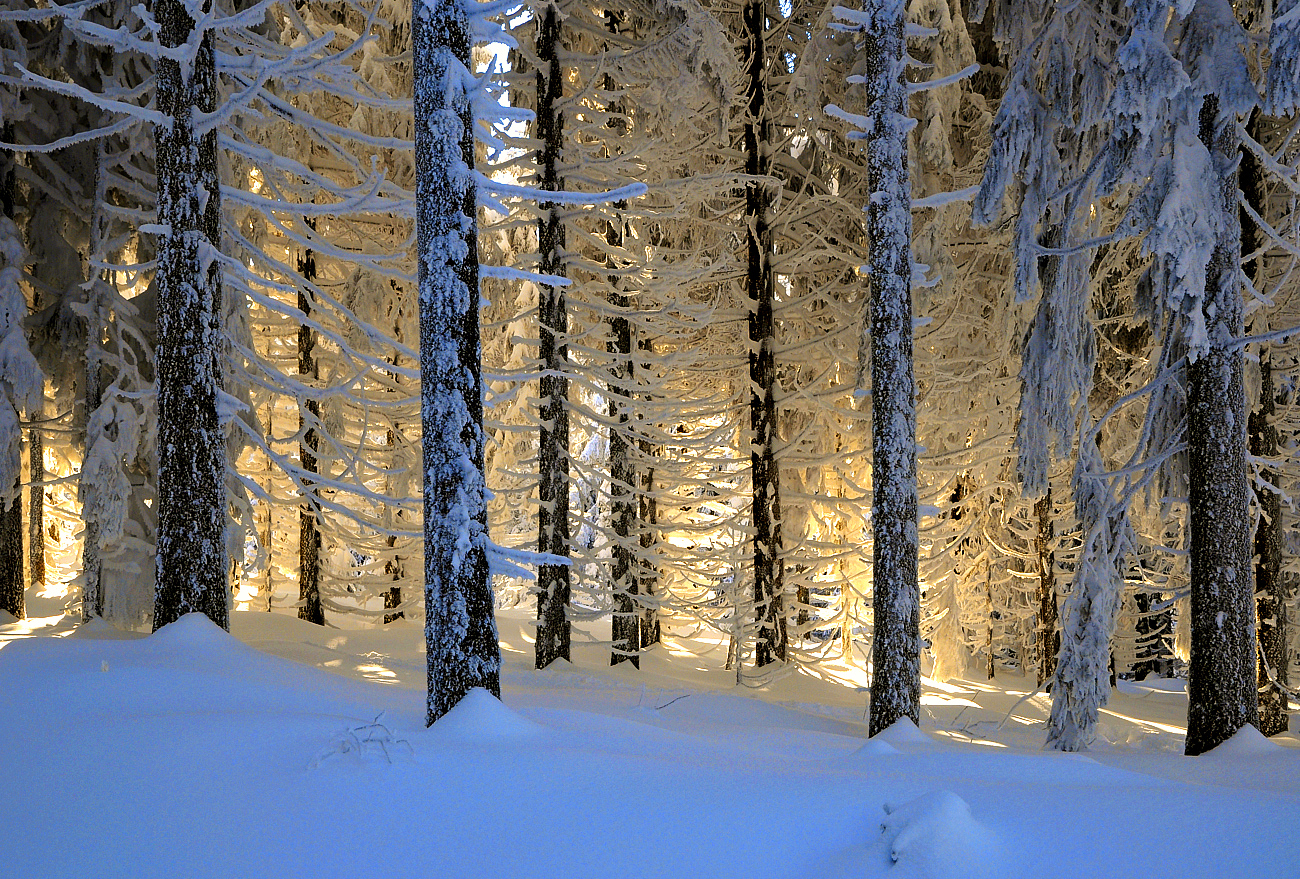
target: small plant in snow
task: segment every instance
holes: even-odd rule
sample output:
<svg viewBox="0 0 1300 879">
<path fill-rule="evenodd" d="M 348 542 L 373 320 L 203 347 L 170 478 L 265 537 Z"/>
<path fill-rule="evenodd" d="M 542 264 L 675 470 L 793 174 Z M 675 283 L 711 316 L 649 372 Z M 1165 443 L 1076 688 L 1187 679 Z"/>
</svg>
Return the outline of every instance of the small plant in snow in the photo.
<svg viewBox="0 0 1300 879">
<path fill-rule="evenodd" d="M 410 757 L 415 755 L 409 740 L 396 737 L 391 729 L 381 722 L 382 712 L 371 722 L 348 728 L 336 733 L 329 744 L 314 756 L 307 768 L 315 769 L 327 761 L 341 756 L 362 760 L 380 753 L 388 764 L 393 763 L 393 750 L 404 748 Z"/>
</svg>

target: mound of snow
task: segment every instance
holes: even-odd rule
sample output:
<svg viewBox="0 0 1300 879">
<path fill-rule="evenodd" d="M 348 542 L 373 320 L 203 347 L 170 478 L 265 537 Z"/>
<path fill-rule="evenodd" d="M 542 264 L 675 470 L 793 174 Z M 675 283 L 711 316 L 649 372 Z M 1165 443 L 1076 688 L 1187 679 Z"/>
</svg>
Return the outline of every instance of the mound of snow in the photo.
<svg viewBox="0 0 1300 879">
<path fill-rule="evenodd" d="M 919 749 L 927 749 L 939 746 L 939 742 L 929 735 L 918 728 L 915 723 L 908 718 L 902 718 L 872 738 L 873 742 L 878 741 L 889 745 L 903 752 Z"/>
<path fill-rule="evenodd" d="M 0 609 L 0 626 L 7 625 L 18 622 L 18 618 L 6 611 Z"/>
<path fill-rule="evenodd" d="M 1277 754 L 1283 747 L 1271 741 L 1252 725 L 1246 725 L 1227 740 L 1206 754 L 1218 757 L 1227 757 L 1231 758 L 1244 757 L 1256 757 Z"/>
<path fill-rule="evenodd" d="M 526 739 L 539 736 L 543 728 L 506 707 L 500 700 L 483 688 L 476 688 L 469 691 L 461 701 L 431 727 L 430 732 L 441 738 L 459 741 L 494 741 Z"/>
<path fill-rule="evenodd" d="M 939 789 L 898 805 L 886 805 L 878 849 L 894 866 L 891 874 L 922 877 L 978 877 L 999 875 L 1001 871 L 994 862 L 995 847 L 992 834 L 972 817 L 970 806 L 960 797 L 949 791 Z"/>
</svg>

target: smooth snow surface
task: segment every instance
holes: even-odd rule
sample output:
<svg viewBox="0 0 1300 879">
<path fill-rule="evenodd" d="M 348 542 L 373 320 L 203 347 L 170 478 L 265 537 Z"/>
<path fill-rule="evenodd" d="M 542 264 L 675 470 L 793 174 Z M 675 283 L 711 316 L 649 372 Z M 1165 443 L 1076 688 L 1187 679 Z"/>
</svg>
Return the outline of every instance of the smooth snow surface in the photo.
<svg viewBox="0 0 1300 879">
<path fill-rule="evenodd" d="M 1201 759 L 1181 757 L 1184 695 L 1154 682 L 1124 688 L 1101 713 L 1097 744 L 1086 755 L 1041 751 L 1048 699 L 1021 678 L 925 684 L 921 730 L 904 721 L 867 742 L 862 672 L 841 664 L 827 664 L 820 676 L 794 672 L 763 690 L 740 689 L 722 665 L 726 644 L 672 638 L 643 658 L 643 670 L 607 668 L 608 646 L 575 639 L 575 664 L 532 671 L 531 612 L 503 613 L 504 703 L 475 690 L 433 728 L 424 729 L 424 659 L 420 624 L 399 622 L 382 630 L 322 629 L 279 614 L 235 613 L 233 638 L 194 615 L 145 638 L 54 615 L 0 625 L 0 736 L 9 748 L 0 814 L 11 829 L 0 864 L 4 877 L 520 877 L 598 879 L 632 873 L 649 877 L 915 877 L 919 878 L 1300 877 L 1293 841 L 1300 808 L 1300 739 L 1294 732 L 1268 741 L 1250 729 Z"/>
</svg>

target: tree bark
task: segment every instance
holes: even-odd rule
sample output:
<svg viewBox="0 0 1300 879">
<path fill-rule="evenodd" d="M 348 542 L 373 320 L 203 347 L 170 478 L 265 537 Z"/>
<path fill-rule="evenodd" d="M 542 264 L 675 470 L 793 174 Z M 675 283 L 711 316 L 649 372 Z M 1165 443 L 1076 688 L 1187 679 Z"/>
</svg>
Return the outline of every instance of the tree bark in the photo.
<svg viewBox="0 0 1300 879">
<path fill-rule="evenodd" d="M 783 558 L 778 465 L 775 452 L 776 439 L 774 278 L 772 271 L 773 234 L 769 224 L 773 200 L 770 184 L 753 179 L 746 185 L 747 291 L 749 302 L 749 353 L 753 554 L 753 596 L 757 626 L 754 663 L 759 667 L 787 658 L 786 622 L 783 607 Z M 746 0 L 742 15 L 748 41 L 746 64 L 748 108 L 744 130 L 746 173 L 754 178 L 766 177 L 771 171 L 771 129 L 766 96 L 767 65 L 765 49 L 767 14 L 764 0 Z"/>
<path fill-rule="evenodd" d="M 570 481 L 568 392 L 567 311 L 563 287 L 541 284 L 539 290 L 539 352 L 541 360 L 539 454 L 539 552 L 567 558 L 570 544 L 569 498 Z M 558 167 L 562 149 L 563 121 L 559 105 L 563 91 L 563 75 L 558 56 L 561 36 L 558 7 L 552 2 L 541 11 L 536 47 L 540 65 L 536 73 L 537 101 L 537 139 L 542 143 L 537 158 L 540 174 L 539 189 L 558 192 L 563 186 Z M 538 566 L 538 627 L 535 645 L 535 667 L 541 670 L 557 659 L 570 659 L 571 625 L 567 616 L 571 593 L 569 564 L 543 564 Z M 557 205 L 543 202 L 539 205 L 546 214 L 539 220 L 539 268 L 542 273 L 564 276 L 565 229 Z"/>
<path fill-rule="evenodd" d="M 487 528 L 480 334 L 478 310 L 479 290 L 475 181 L 469 172 L 474 166 L 473 114 L 466 89 L 471 58 L 471 27 L 464 0 L 426 0 L 412 6 L 416 166 L 416 198 L 420 331 L 427 672 L 427 724 L 445 715 L 470 689 L 482 687 L 499 697 L 501 659 L 487 556 Z"/>
<path fill-rule="evenodd" d="M 25 585 L 23 559 L 23 529 L 21 479 L 20 473 L 15 475 L 12 500 L 8 505 L 0 495 L 0 609 L 18 618 L 25 618 Z M 15 214 L 14 191 L 14 157 L 11 150 L 0 151 L 0 204 L 6 217 L 12 220 Z M 2 131 L 6 142 L 13 142 L 13 125 L 6 124 Z"/>
<path fill-rule="evenodd" d="M 29 489 L 28 544 L 29 577 L 32 588 L 41 588 L 47 575 L 45 560 L 44 525 L 44 489 L 45 473 L 43 450 L 43 437 L 39 429 L 33 428 L 29 430 L 29 471 L 31 482 Z M 43 418 L 44 412 L 32 413 L 39 418 Z"/>
<path fill-rule="evenodd" d="M 1038 657 L 1037 684 L 1039 688 L 1054 675 L 1060 644 L 1060 633 L 1058 623 L 1058 609 L 1055 580 L 1053 544 L 1055 536 L 1052 518 L 1053 509 L 1050 488 L 1048 492 L 1034 504 L 1037 523 L 1035 547 L 1039 570 L 1038 599 L 1038 610 L 1036 640 Z"/>
<path fill-rule="evenodd" d="M 217 416 L 222 373 L 221 278 L 216 256 L 220 248 L 221 193 L 219 187 L 215 129 L 199 134 L 194 112 L 213 112 L 217 103 L 213 39 L 210 31 L 198 34 L 185 4 L 177 0 L 155 0 L 154 9 L 163 47 L 176 48 L 197 42 L 187 72 L 170 56 L 157 61 L 156 107 L 170 122 L 155 128 L 158 222 L 166 228 L 159 243 L 156 283 L 158 294 L 157 390 L 158 396 L 158 493 L 157 578 L 153 626 L 155 630 L 190 612 L 202 612 L 223 629 L 229 629 L 228 562 L 224 533 L 227 516 L 225 432 Z"/>
<path fill-rule="evenodd" d="M 869 735 L 875 735 L 904 717 L 920 723 L 919 592 L 917 561 L 917 501 L 913 342 L 910 179 L 907 160 L 904 6 L 900 0 L 865 0 L 863 37 L 866 56 L 865 86 L 871 127 L 866 133 L 869 190 L 868 223 L 871 300 L 870 317 L 873 466 L 873 659 Z"/>
<path fill-rule="evenodd" d="M 1243 334 L 1243 300 L 1239 279 L 1241 246 L 1235 170 L 1241 148 L 1234 119 L 1220 114 L 1217 96 L 1206 96 L 1200 115 L 1200 136 L 1220 175 L 1218 203 L 1206 207 L 1219 213 L 1219 237 L 1208 265 L 1203 309 L 1209 347 L 1188 366 L 1188 462 L 1190 481 L 1191 579 L 1191 649 L 1186 754 L 1195 756 L 1216 747 L 1244 726 L 1259 723 L 1255 653 L 1256 649 L 1246 453 L 1246 422 L 1241 353 L 1235 341 Z"/>
<path fill-rule="evenodd" d="M 319 441 L 316 426 L 320 421 L 320 404 L 316 399 L 305 397 L 299 401 L 299 428 L 301 435 L 299 450 L 303 495 L 299 513 L 299 595 L 298 618 L 321 626 L 325 623 L 320 591 L 321 511 L 315 478 L 319 473 L 318 461 Z M 298 291 L 298 307 L 304 317 L 298 333 L 298 374 L 305 383 L 313 384 L 319 377 L 319 370 L 314 355 L 315 333 L 308 321 L 313 307 L 307 286 L 315 282 L 317 273 L 315 255 L 311 249 L 307 249 L 298 263 L 298 270 L 302 278 Z M 315 223 L 310 219 L 305 223 L 311 231 L 315 231 Z"/>
</svg>

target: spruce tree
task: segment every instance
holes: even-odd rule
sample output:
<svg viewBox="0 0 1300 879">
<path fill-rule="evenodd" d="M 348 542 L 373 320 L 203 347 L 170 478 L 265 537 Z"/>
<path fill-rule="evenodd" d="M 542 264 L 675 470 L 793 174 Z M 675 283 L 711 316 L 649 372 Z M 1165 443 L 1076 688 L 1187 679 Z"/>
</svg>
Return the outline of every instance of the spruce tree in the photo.
<svg viewBox="0 0 1300 879">
<path fill-rule="evenodd" d="M 222 369 L 220 237 L 221 207 L 215 128 L 203 125 L 195 113 L 212 113 L 216 108 L 216 73 L 212 32 L 197 25 L 182 0 L 156 0 L 153 10 L 163 51 L 156 60 L 156 108 L 166 119 L 155 126 L 158 220 L 162 229 L 155 282 L 158 293 L 157 391 L 158 395 L 158 498 L 157 579 L 154 621 L 155 630 L 190 612 L 202 612 L 222 628 L 229 629 L 228 564 L 225 540 L 226 508 L 226 439 L 218 414 Z M 193 60 L 181 65 L 182 54 Z M 210 12 L 211 0 L 201 10 Z"/>
<path fill-rule="evenodd" d="M 422 416 L 428 725 L 445 715 L 472 688 L 483 687 L 499 697 L 501 662 L 488 564 L 483 446 L 483 415 L 479 317 L 479 275 L 474 168 L 474 119 L 471 103 L 471 25 L 464 0 L 432 0 L 414 5 L 412 13 L 416 166 L 416 192 Z"/>
</svg>

